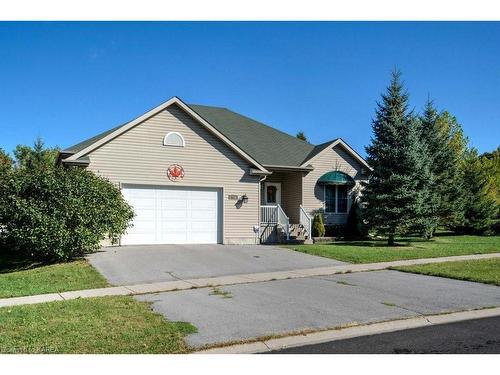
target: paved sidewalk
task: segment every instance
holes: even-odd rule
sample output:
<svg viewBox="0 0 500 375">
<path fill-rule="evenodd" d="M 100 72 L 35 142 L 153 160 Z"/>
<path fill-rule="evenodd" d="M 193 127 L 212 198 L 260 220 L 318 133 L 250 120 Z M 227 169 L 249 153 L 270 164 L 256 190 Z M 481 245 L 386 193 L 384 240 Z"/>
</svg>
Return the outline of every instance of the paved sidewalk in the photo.
<svg viewBox="0 0 500 375">
<path fill-rule="evenodd" d="M 488 254 L 470 255 L 447 257 L 406 260 L 365 264 L 348 264 L 283 271 L 242 274 L 215 277 L 190 279 L 120 286 L 55 293 L 0 299 L 0 307 L 31 304 L 82 298 L 125 295 L 136 295 L 183 290 L 208 287 L 255 283 L 278 280 L 303 278 L 314 276 L 320 276 L 381 270 L 396 266 L 435 263 L 452 261 L 486 259 L 500 257 L 500 253 L 492 253 Z"/>
</svg>

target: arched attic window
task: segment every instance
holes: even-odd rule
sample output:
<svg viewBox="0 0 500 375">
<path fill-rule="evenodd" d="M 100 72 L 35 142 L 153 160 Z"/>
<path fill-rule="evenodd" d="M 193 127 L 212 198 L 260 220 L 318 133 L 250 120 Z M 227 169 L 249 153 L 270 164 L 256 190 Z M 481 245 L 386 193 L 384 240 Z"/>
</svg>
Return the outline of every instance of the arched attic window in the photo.
<svg viewBox="0 0 500 375">
<path fill-rule="evenodd" d="M 185 146 L 185 141 L 181 134 L 177 132 L 169 132 L 164 138 L 163 144 L 166 146 L 183 147 Z"/>
</svg>

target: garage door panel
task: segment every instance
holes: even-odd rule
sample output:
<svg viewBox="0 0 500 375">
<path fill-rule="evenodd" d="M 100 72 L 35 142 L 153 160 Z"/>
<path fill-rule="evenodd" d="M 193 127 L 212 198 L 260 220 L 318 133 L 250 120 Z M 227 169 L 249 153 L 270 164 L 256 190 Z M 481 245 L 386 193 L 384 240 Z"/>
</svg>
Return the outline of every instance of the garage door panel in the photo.
<svg viewBox="0 0 500 375">
<path fill-rule="evenodd" d="M 193 234 L 190 240 L 191 240 L 191 243 L 197 243 L 201 244 L 206 243 L 210 243 L 214 241 L 213 237 L 213 233 L 196 232 L 198 233 L 193 232 Z"/>
<path fill-rule="evenodd" d="M 122 237 L 122 244 L 138 244 L 171 243 L 175 244 L 192 243 L 217 243 L 219 237 L 218 208 L 218 191 L 214 189 L 206 190 L 183 188 L 126 188 L 122 190 L 124 196 L 134 208 L 136 216 L 133 220 L 134 227 L 129 229 L 128 233 Z"/>
<path fill-rule="evenodd" d="M 216 207 L 216 201 L 214 200 L 209 201 L 201 200 L 192 200 L 191 203 L 191 208 L 194 209 L 212 210 L 215 211 Z"/>
<path fill-rule="evenodd" d="M 191 195 L 192 199 L 208 200 L 211 199 L 211 200 L 215 199 L 216 195 L 215 194 L 214 195 L 215 191 L 209 191 L 197 190 L 193 190 L 192 192 L 191 190 Z"/>
<path fill-rule="evenodd" d="M 157 189 L 157 194 L 159 198 L 164 199 L 184 199 L 184 200 L 188 198 L 190 194 L 190 191 L 186 190 L 176 189 Z"/>
<path fill-rule="evenodd" d="M 201 221 L 213 221 L 215 217 L 215 215 L 214 211 L 210 210 L 206 210 L 204 211 L 193 211 L 191 212 L 191 216 L 192 220 Z"/>
<path fill-rule="evenodd" d="M 186 232 L 189 228 L 189 224 L 188 222 L 178 221 L 171 221 L 169 222 L 164 222 L 159 225 L 159 229 L 162 233 L 175 232 Z"/>
<path fill-rule="evenodd" d="M 155 210 L 156 208 L 156 199 L 152 198 L 146 198 L 140 197 L 138 198 L 130 197 L 126 199 L 131 200 L 134 202 L 134 208 L 141 211 L 146 209 Z"/>
<path fill-rule="evenodd" d="M 188 239 L 185 232 L 175 232 L 171 233 L 166 233 L 161 236 L 161 241 L 162 243 L 175 244 L 183 244 L 187 243 Z"/>
<path fill-rule="evenodd" d="M 160 219 L 163 221 L 167 221 L 168 222 L 170 221 L 185 220 L 189 218 L 188 211 L 170 210 L 170 211 L 165 209 L 158 213 L 160 215 Z"/>
<path fill-rule="evenodd" d="M 163 198 L 159 197 L 159 201 L 158 201 L 160 209 L 187 209 L 188 207 L 188 201 L 186 197 L 186 199 L 182 199 L 176 198 L 178 199 L 167 198 Z"/>
<path fill-rule="evenodd" d="M 192 221 L 191 224 L 191 228 L 193 231 L 206 232 L 216 232 L 218 226 L 214 223 L 208 222 L 201 222 Z"/>
</svg>

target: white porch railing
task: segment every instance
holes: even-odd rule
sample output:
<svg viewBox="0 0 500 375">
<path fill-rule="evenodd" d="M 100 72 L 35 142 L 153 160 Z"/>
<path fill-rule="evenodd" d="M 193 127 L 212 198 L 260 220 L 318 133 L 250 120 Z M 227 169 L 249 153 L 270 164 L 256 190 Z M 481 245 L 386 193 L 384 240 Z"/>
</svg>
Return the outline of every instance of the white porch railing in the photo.
<svg viewBox="0 0 500 375">
<path fill-rule="evenodd" d="M 275 224 L 279 225 L 284 229 L 287 240 L 289 240 L 290 232 L 290 226 L 289 217 L 285 213 L 281 206 L 279 205 L 261 205 L 261 223 L 270 224 Z"/>
<path fill-rule="evenodd" d="M 301 204 L 300 206 L 300 223 L 303 227 L 306 232 L 309 239 L 312 238 L 312 220 L 311 218 L 302 206 Z"/>
<path fill-rule="evenodd" d="M 285 231 L 287 241 L 289 240 L 290 234 L 290 227 L 289 218 L 285 213 L 280 205 L 278 205 L 278 224 L 282 225 Z"/>
<path fill-rule="evenodd" d="M 262 223 L 273 224 L 277 224 L 278 222 L 278 214 L 277 205 L 262 205 L 261 208 L 261 221 Z"/>
</svg>

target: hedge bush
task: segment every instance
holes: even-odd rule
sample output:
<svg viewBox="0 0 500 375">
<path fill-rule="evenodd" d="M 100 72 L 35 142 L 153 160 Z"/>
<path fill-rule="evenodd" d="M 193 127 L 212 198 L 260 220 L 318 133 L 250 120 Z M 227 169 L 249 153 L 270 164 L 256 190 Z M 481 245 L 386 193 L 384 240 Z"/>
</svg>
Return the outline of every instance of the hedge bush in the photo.
<svg viewBox="0 0 500 375">
<path fill-rule="evenodd" d="M 50 169 L 41 169 L 21 168 L 17 169 L 5 168 L 0 169 L 0 238 L 4 247 L 34 261 L 63 261 L 92 252 L 100 248 L 100 242 L 108 237 L 115 241 L 125 232 L 133 215 L 132 208 L 123 198 L 119 189 L 107 180 L 87 170 L 75 167 L 66 168 L 57 167 Z"/>
</svg>

